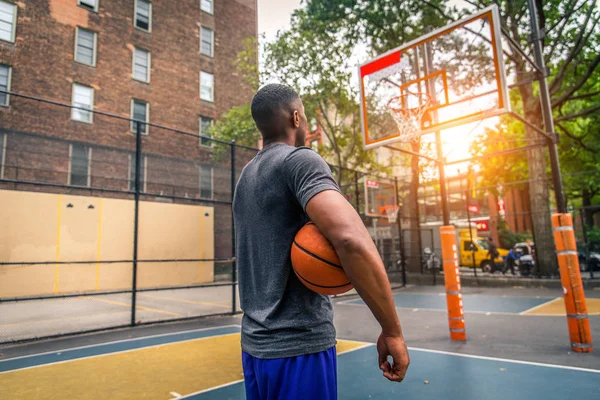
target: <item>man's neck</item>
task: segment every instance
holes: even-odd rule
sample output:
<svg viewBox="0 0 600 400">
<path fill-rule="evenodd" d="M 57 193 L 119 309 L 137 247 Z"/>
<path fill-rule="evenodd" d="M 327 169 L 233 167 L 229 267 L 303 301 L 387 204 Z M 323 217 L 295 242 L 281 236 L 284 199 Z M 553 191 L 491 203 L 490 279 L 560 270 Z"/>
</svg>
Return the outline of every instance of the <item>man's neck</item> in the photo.
<svg viewBox="0 0 600 400">
<path fill-rule="evenodd" d="M 290 146 L 294 146 L 295 145 L 294 140 L 292 140 L 288 138 L 276 138 L 278 139 L 264 140 L 263 141 L 263 149 L 279 143 L 285 144 Z"/>
</svg>

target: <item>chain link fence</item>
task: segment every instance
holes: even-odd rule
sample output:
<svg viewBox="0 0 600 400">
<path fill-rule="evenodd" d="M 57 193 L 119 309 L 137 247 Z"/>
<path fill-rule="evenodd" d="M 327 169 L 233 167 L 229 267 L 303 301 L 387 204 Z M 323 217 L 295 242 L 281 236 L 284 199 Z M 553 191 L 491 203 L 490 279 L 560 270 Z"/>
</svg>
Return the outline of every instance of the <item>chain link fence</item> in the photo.
<svg viewBox="0 0 600 400">
<path fill-rule="evenodd" d="M 142 324 L 239 312 L 233 243 L 231 207 L 233 188 L 242 168 L 256 153 L 254 149 L 139 120 L 12 93 L 10 107 L 3 111 L 0 124 L 0 219 L 3 223 L 0 250 L 0 343 L 12 342 Z"/>
</svg>

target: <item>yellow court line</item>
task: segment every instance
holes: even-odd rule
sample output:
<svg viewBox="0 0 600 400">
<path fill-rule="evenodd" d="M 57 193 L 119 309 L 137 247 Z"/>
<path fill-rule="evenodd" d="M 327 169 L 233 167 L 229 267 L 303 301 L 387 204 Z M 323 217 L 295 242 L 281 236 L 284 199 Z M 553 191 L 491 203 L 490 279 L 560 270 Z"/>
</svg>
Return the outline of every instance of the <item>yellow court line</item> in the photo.
<svg viewBox="0 0 600 400">
<path fill-rule="evenodd" d="M 98 290 L 99 288 L 100 266 L 101 254 L 101 249 L 102 227 L 102 215 L 103 205 L 102 198 L 99 199 L 98 223 L 97 243 L 96 266 L 96 276 L 95 289 Z"/>
<path fill-rule="evenodd" d="M 58 204 L 57 217 L 57 224 L 56 247 L 56 256 L 55 258 L 56 262 L 55 267 L 54 286 L 53 290 L 54 294 L 58 294 L 59 275 L 59 271 L 60 251 L 60 243 L 61 223 L 62 201 L 62 194 L 59 194 L 57 204 Z"/>
<path fill-rule="evenodd" d="M 155 309 L 148 307 L 136 305 L 136 309 L 171 315 L 181 317 L 185 317 L 185 315 L 173 312 Z M 82 296 L 79 298 L 90 300 L 107 303 L 110 304 L 119 305 L 127 307 L 131 307 L 131 304 L 110 300 L 90 297 L 86 296 Z"/>
<path fill-rule="evenodd" d="M 148 297 L 152 298 L 159 299 L 170 301 L 173 301 L 193 304 L 204 305 L 215 306 L 227 309 L 231 309 L 231 306 L 229 306 L 217 303 L 207 302 L 202 302 L 184 299 L 151 295 L 143 293 L 141 293 L 137 295 L 140 296 Z"/>
</svg>

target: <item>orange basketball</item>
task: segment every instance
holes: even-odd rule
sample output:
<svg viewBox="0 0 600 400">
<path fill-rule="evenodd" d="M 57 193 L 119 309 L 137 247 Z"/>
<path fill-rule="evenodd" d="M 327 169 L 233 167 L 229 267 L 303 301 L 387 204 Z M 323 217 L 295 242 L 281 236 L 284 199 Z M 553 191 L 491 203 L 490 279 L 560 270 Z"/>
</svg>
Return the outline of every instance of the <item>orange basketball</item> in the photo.
<svg viewBox="0 0 600 400">
<path fill-rule="evenodd" d="M 338 256 L 331 244 L 313 223 L 307 223 L 296 235 L 292 246 L 291 255 L 291 259 L 293 268 L 296 275 L 303 284 L 310 289 L 318 293 L 326 295 L 331 295 L 340 294 L 349 291 L 353 287 L 341 266 Z"/>
</svg>

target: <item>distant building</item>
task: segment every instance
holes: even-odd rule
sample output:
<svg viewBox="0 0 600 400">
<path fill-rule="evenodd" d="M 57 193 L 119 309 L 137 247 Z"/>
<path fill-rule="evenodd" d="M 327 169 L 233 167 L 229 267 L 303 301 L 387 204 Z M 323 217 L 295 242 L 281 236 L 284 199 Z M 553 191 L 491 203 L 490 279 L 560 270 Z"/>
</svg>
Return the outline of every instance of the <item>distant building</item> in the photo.
<svg viewBox="0 0 600 400">
<path fill-rule="evenodd" d="M 38 0 L 32 1 L 0 0 L 0 90 L 78 106 L 84 109 L 73 109 L 0 93 L 0 189 L 74 194 L 131 198 L 118 191 L 133 191 L 135 172 L 135 136 L 136 124 L 86 111 L 92 109 L 162 125 L 186 132 L 206 134 L 211 124 L 230 108 L 251 101 L 252 90 L 235 70 L 234 62 L 246 38 L 257 38 L 257 0 Z M 231 201 L 231 173 L 228 156 L 216 161 L 209 141 L 142 124 L 142 190 L 149 201 L 160 195 L 182 198 Z M 221 204 L 222 212 L 215 214 L 215 258 L 231 254 L 230 207 Z M 240 156 L 239 167 L 243 165 L 244 156 Z M 158 200 L 174 202 L 166 197 Z"/>
</svg>

